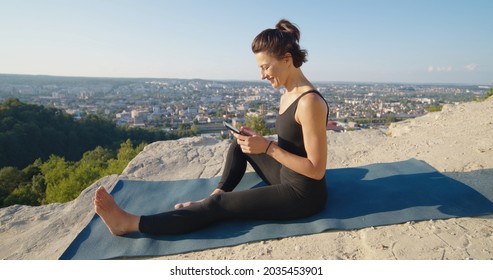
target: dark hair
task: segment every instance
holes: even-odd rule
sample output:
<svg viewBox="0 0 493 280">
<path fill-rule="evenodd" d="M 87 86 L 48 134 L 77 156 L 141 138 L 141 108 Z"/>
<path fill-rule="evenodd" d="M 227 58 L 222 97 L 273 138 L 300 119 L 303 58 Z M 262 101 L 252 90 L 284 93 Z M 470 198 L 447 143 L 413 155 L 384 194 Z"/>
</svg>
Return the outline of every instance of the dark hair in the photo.
<svg viewBox="0 0 493 280">
<path fill-rule="evenodd" d="M 300 35 L 299 29 L 293 24 L 287 20 L 282 19 L 276 24 L 275 29 L 267 29 L 258 34 L 252 42 L 252 49 L 253 53 L 266 52 L 278 59 L 282 59 L 286 53 L 290 53 L 293 59 L 293 63 L 296 68 L 299 68 L 303 63 L 307 61 L 307 51 L 303 49 L 300 49 L 299 43 Z"/>
</svg>

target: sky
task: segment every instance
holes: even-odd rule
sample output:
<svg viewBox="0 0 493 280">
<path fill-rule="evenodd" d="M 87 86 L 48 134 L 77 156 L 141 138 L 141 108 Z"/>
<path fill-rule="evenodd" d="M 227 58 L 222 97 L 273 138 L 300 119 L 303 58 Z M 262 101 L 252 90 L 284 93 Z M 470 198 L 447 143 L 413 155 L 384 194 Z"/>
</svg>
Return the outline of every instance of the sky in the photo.
<svg viewBox="0 0 493 280">
<path fill-rule="evenodd" d="M 135 77 L 228 80 L 260 80 L 260 72 L 250 48 L 253 38 L 264 29 L 273 28 L 280 19 L 285 18 L 296 24 L 301 30 L 300 46 L 308 51 L 308 62 L 301 67 L 308 79 L 317 82 L 442 83 L 493 85 L 493 1 L 487 0 L 307 0 L 263 0 L 177 0 L 173 1 L 83 0 L 0 0 L 0 74 L 21 74 L 94 77 Z"/>
</svg>

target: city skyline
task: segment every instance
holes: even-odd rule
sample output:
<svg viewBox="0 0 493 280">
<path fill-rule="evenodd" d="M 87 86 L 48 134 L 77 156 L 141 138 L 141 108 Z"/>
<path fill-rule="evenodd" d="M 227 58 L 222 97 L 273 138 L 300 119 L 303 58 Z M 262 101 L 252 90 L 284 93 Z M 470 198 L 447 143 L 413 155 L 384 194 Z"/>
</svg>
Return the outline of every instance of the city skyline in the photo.
<svg viewBox="0 0 493 280">
<path fill-rule="evenodd" d="M 262 29 L 273 28 L 278 19 L 285 18 L 300 26 L 301 34 L 300 46 L 308 50 L 308 62 L 301 68 L 311 81 L 375 82 L 392 83 L 447 83 L 493 85 L 493 37 L 490 33 L 489 14 L 493 7 L 491 1 L 320 1 L 223 1 L 54 1 L 24 1 L 0 1 L 0 41 L 0 74 L 15 74 L 94 77 L 129 77 L 260 81 L 259 71 L 250 48 L 251 41 Z"/>
</svg>

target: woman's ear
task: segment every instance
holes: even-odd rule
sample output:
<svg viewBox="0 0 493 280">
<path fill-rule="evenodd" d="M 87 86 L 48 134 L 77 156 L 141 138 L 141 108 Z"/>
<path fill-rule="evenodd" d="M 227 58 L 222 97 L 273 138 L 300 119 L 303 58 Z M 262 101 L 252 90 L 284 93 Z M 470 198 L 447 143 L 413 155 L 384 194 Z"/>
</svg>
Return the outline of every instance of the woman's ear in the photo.
<svg viewBox="0 0 493 280">
<path fill-rule="evenodd" d="M 292 64 L 292 57 L 291 53 L 287 52 L 284 56 L 283 59 L 286 63 L 291 62 Z"/>
<path fill-rule="evenodd" d="M 291 53 L 290 54 L 289 52 L 285 54 L 282 60 L 282 61 L 286 63 L 289 68 L 292 64 L 293 66 L 293 59 Z"/>
</svg>

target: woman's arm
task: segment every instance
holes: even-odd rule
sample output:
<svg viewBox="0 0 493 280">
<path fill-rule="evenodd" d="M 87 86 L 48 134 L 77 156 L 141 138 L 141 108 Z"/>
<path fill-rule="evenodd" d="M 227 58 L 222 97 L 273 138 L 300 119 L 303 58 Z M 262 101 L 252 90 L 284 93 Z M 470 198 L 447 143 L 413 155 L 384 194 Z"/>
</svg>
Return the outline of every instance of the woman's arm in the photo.
<svg viewBox="0 0 493 280">
<path fill-rule="evenodd" d="M 320 179 L 324 176 L 326 167 L 327 155 L 326 124 L 327 106 L 324 100 L 315 94 L 307 94 L 299 100 L 295 118 L 301 125 L 303 129 L 303 136 L 307 157 L 302 157 L 291 153 L 279 147 L 276 143 L 272 143 L 266 152 L 269 142 L 267 139 L 258 135 L 246 136 L 234 134 L 242 148 L 243 152 L 256 154 L 265 152 L 283 165 L 296 172 L 314 179 Z"/>
<path fill-rule="evenodd" d="M 268 154 L 290 169 L 308 177 L 315 179 L 320 179 L 324 176 L 326 167 L 327 155 L 326 122 L 327 106 L 324 100 L 316 94 L 307 94 L 299 100 L 298 106 L 295 116 L 296 121 L 302 125 L 304 143 L 307 154 L 306 158 L 292 154 L 280 148 L 276 145 L 272 148 L 270 148 Z"/>
</svg>

